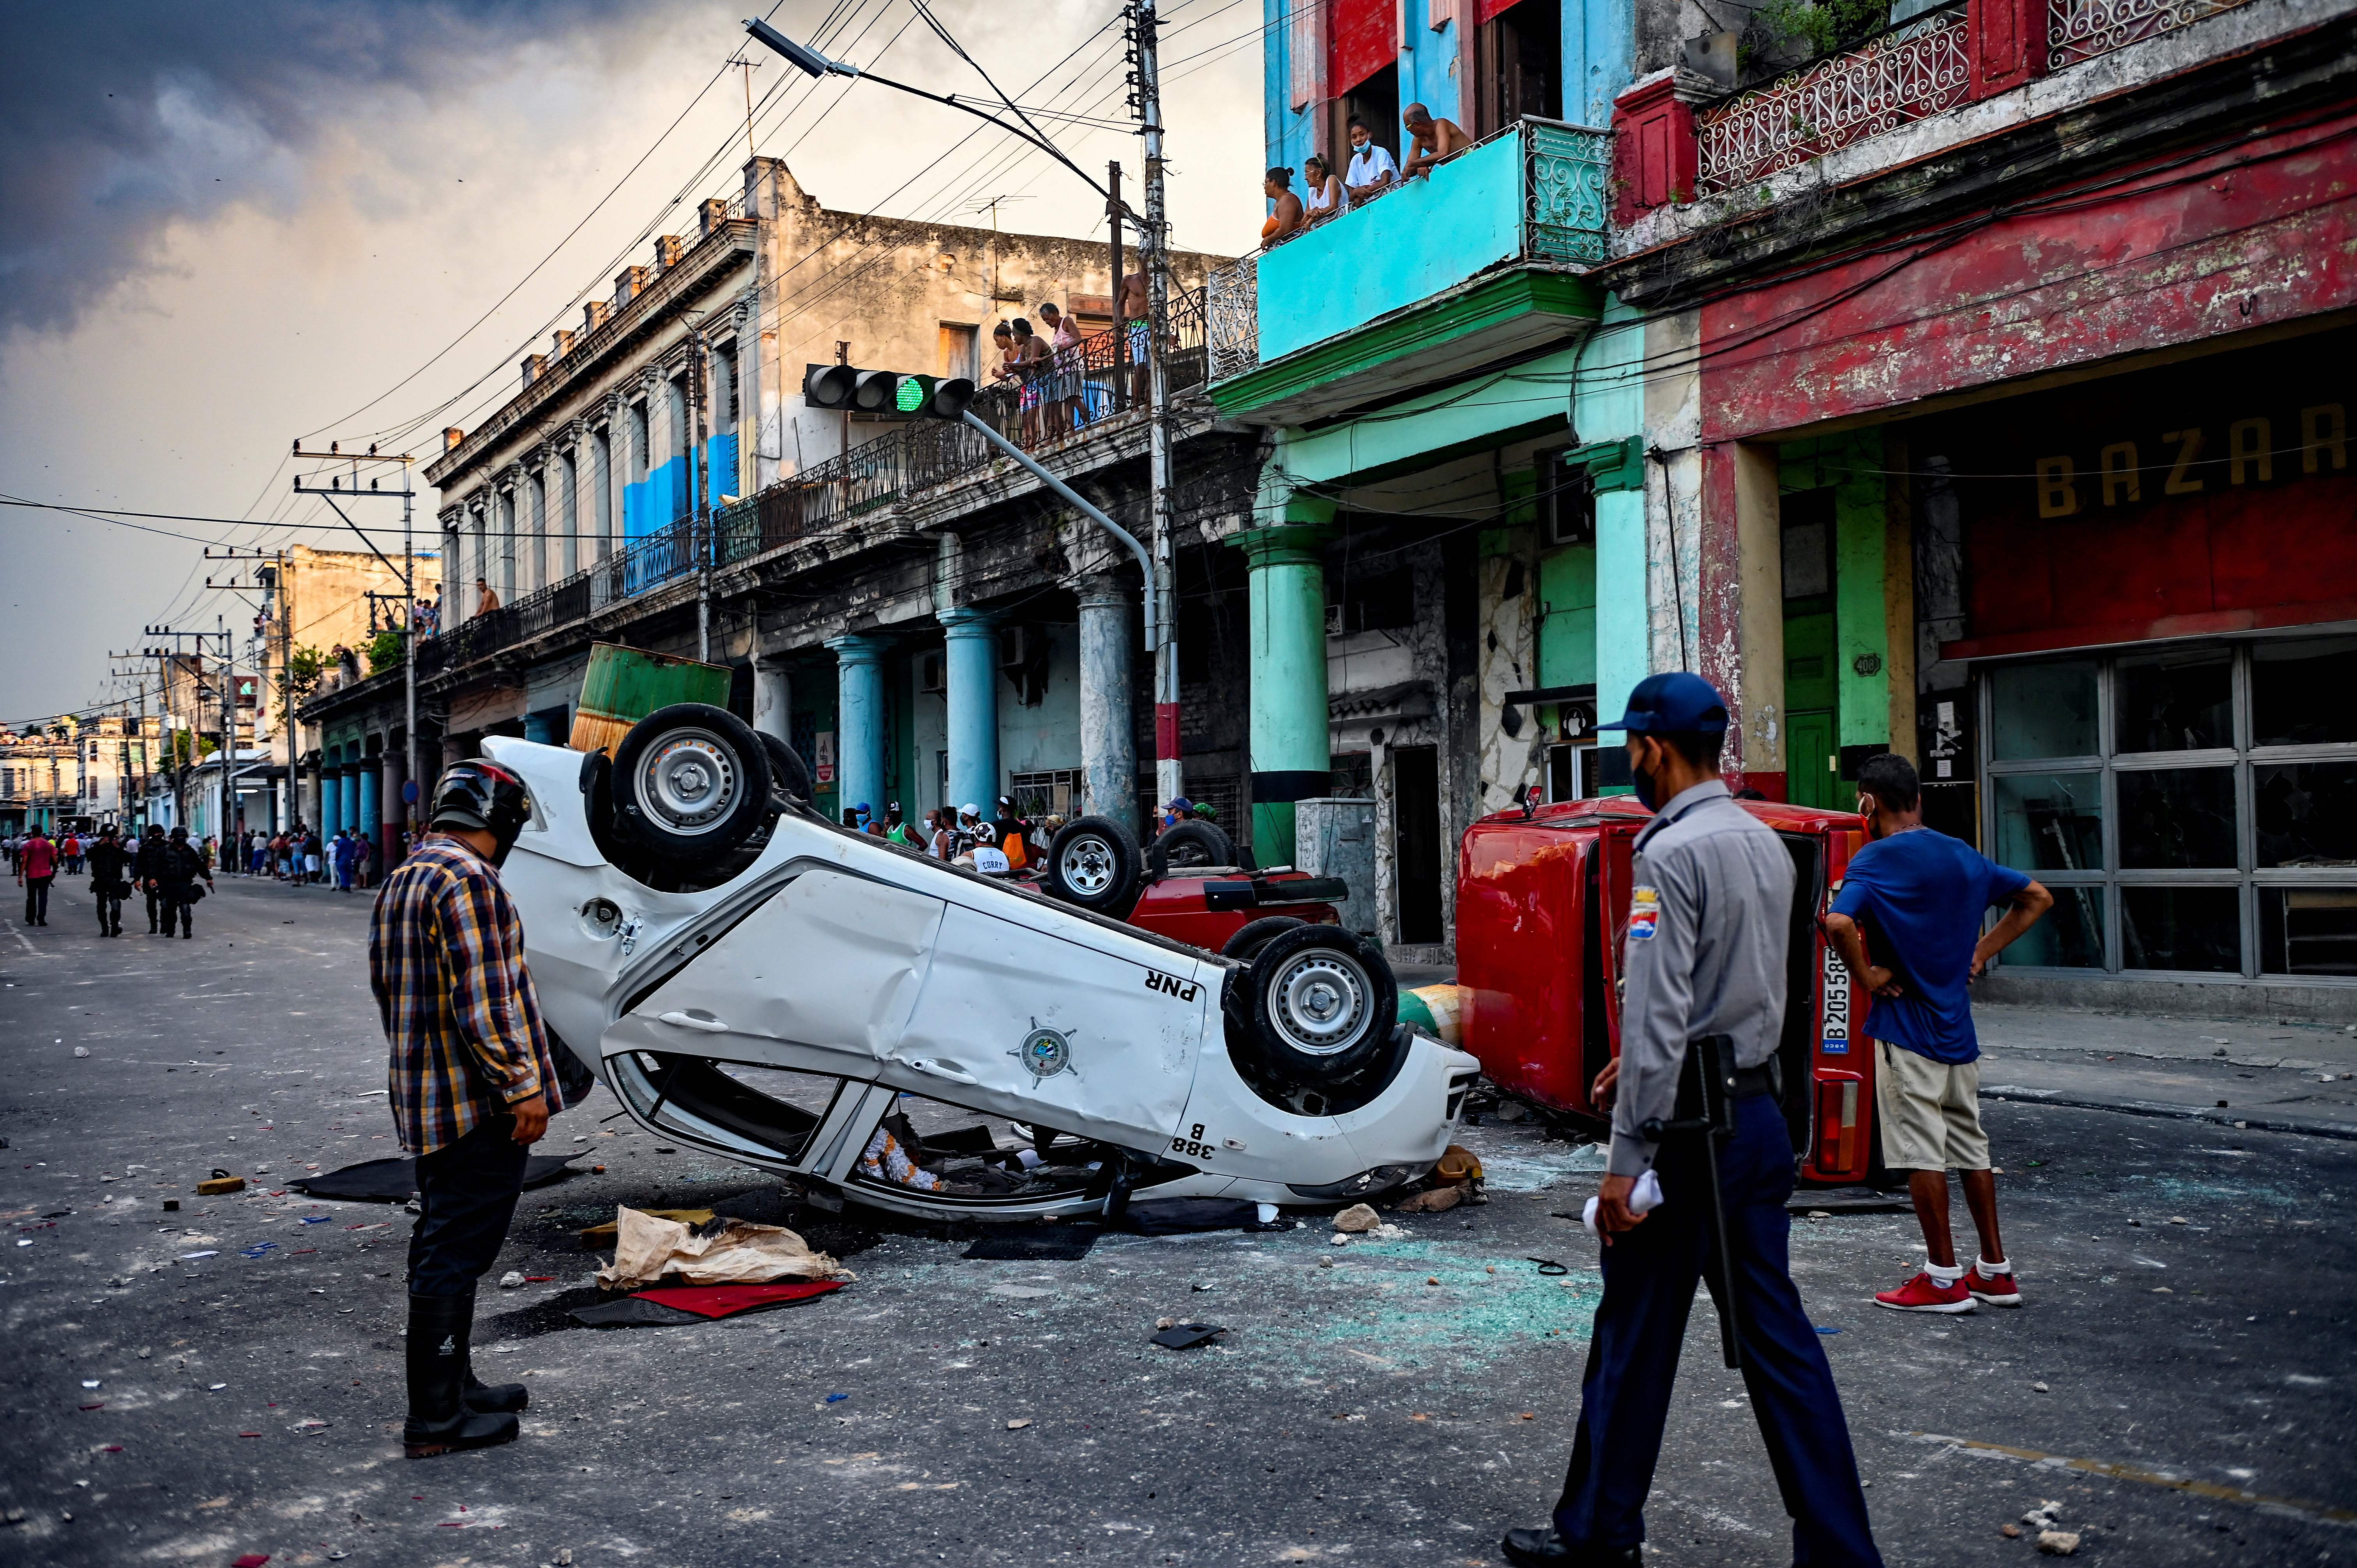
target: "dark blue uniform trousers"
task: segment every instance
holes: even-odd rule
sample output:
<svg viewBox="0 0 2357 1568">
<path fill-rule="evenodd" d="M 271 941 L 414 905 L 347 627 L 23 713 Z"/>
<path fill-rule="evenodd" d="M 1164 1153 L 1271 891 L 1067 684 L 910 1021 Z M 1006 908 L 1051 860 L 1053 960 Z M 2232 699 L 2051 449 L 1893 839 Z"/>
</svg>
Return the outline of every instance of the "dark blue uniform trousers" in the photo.
<svg viewBox="0 0 2357 1568">
<path fill-rule="evenodd" d="M 1789 1275 L 1787 1198 L 1795 1186 L 1792 1151 L 1783 1117 L 1764 1094 L 1737 1101 L 1737 1132 L 1719 1155 L 1742 1335 L 1743 1374 L 1786 1509 L 1792 1519 L 1796 1565 L 1879 1565 L 1842 1408 L 1823 1348 Z M 1656 1165 L 1665 1201 L 1602 1251 L 1603 1297 L 1596 1316 L 1573 1457 L 1554 1520 L 1565 1541 L 1610 1549 L 1635 1545 L 1644 1539 L 1642 1506 L 1650 1490 L 1697 1279 L 1717 1274 L 1702 1137 L 1680 1133 L 1665 1143 Z M 1721 1282 L 1710 1277 L 1713 1299 L 1721 1300 Z"/>
</svg>

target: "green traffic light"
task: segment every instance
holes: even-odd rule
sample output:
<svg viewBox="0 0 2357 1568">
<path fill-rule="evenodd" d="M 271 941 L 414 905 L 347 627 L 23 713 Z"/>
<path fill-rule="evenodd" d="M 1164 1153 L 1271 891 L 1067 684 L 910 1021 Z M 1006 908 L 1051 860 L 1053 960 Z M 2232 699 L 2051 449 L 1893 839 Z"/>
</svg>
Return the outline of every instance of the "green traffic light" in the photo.
<svg viewBox="0 0 2357 1568">
<path fill-rule="evenodd" d="M 927 400 L 927 389 L 919 377 L 906 376 L 899 380 L 896 393 L 896 404 L 899 413 L 914 414 L 923 409 Z"/>
</svg>

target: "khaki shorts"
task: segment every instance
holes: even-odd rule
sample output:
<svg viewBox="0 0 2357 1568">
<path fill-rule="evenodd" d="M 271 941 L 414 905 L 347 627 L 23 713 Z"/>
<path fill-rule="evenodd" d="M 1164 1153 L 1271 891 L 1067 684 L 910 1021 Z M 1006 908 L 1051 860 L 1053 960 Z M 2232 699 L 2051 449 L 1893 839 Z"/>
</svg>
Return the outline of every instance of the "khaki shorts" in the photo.
<svg viewBox="0 0 2357 1568">
<path fill-rule="evenodd" d="M 1884 1164 L 1894 1170 L 1985 1170 L 1990 1168 L 1989 1144 L 1977 1111 L 1978 1061 L 1948 1065 L 1886 1041 L 1878 1041 L 1877 1095 Z"/>
</svg>

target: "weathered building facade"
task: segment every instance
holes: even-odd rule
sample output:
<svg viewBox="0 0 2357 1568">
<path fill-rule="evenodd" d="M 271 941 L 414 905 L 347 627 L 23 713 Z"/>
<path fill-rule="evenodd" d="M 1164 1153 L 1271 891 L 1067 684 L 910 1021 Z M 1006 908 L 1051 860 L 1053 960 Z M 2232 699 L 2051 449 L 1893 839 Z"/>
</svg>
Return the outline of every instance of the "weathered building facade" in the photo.
<svg viewBox="0 0 2357 1568">
<path fill-rule="evenodd" d="M 1152 714 L 1136 570 L 1115 544 L 969 431 L 944 424 L 809 411 L 800 396 L 805 365 L 844 358 L 868 369 L 993 376 L 992 327 L 1052 301 L 1088 335 L 1026 385 L 986 389 L 976 410 L 1137 532 L 1148 532 L 1143 339 L 1113 331 L 1110 257 L 1104 246 L 836 212 L 820 207 L 776 160 L 759 159 L 738 201 L 705 203 L 696 234 L 657 242 L 653 266 L 628 268 L 582 325 L 526 361 L 518 395 L 471 432 L 452 431 L 425 478 L 442 492 L 445 628 L 419 646 L 431 763 L 468 754 L 490 732 L 562 740 L 570 732 L 590 647 L 600 640 L 709 659 L 737 670 L 733 707 L 814 761 L 823 809 L 899 802 L 907 815 L 1014 794 L 1030 811 L 1108 811 L 1141 822 Z M 1242 571 L 1212 540 L 1249 510 L 1258 436 L 1218 423 L 1205 400 L 1200 283 L 1218 257 L 1174 256 L 1178 305 L 1167 337 L 1182 478 L 1176 496 L 1186 743 L 1211 800 L 1243 800 Z M 320 729 L 327 776 L 355 780 L 317 819 L 383 828 L 383 800 L 398 797 L 395 678 L 382 673 L 320 693 L 303 711 Z"/>
<path fill-rule="evenodd" d="M 2210 1005 L 2330 1009 L 2357 973 L 2357 842 L 2348 837 L 2357 738 L 2341 690 L 2357 652 L 2357 533 L 2344 491 L 2352 232 L 2346 138 L 2357 102 L 2350 5 L 2322 0 L 2158 6 L 2133 0 L 1975 0 L 1835 17 L 1811 45 L 1754 13 L 1582 0 L 1376 5 L 1271 7 L 1265 92 L 1272 165 L 1340 146 L 1350 113 L 1397 148 L 1396 105 L 1413 94 L 1478 138 L 1470 151 L 1212 278 L 1212 396 L 1223 413 L 1273 432 L 1253 531 L 1254 618 L 1278 630 L 1253 668 L 1254 769 L 1333 769 L 1378 802 L 1387 938 L 1413 942 L 1451 891 L 1454 865 L 1421 847 L 1534 785 L 1554 799 L 1623 787 L 1587 732 L 1649 671 L 1696 668 L 1727 691 L 1738 727 L 1728 779 L 1773 798 L 1846 807 L 1858 764 L 1889 748 L 1921 763 L 1934 822 L 2057 886 L 2058 910 L 2004 965 L 2015 993 L 2150 1003 L 2200 983 Z"/>
</svg>

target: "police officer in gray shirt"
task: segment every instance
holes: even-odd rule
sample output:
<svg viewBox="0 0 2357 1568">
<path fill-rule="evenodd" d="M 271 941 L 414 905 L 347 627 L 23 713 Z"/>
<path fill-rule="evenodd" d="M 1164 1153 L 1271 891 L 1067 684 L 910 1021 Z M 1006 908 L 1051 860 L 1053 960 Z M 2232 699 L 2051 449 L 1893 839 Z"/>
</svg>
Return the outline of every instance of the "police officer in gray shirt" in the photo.
<svg viewBox="0 0 2357 1568">
<path fill-rule="evenodd" d="M 1745 1380 L 1792 1527 L 1795 1564 L 1880 1568 L 1844 1416 L 1824 1351 L 1788 1273 L 1789 1197 L 1795 1165 L 1770 1067 L 1781 1032 L 1794 869 L 1780 838 L 1732 799 L 1717 770 L 1729 714 L 1718 693 L 1696 675 L 1675 671 L 1649 677 L 1632 690 L 1622 728 L 1639 800 L 1658 813 L 1638 837 L 1621 972 L 1626 977 L 1620 1055 L 1598 1076 L 1593 1099 L 1614 1103 L 1609 1164 L 1598 1198 L 1604 1292 L 1595 1320 L 1570 1469 L 1550 1526 L 1509 1530 L 1501 1546 L 1514 1564 L 1637 1564 L 1643 1519 L 1695 1285 L 1705 1280 L 1722 1309 L 1731 1273 Z M 1658 1142 L 1644 1135 L 1647 1122 L 1692 1119 L 1701 1110 L 1698 1076 L 1686 1069 L 1692 1043 L 1717 1036 L 1731 1044 L 1736 1080 L 1731 1139 L 1675 1133 Z M 1732 1270 L 1716 1254 L 1707 1160 L 1717 1160 Z M 1660 1184 L 1658 1207 L 1631 1206 L 1649 1170 Z"/>
</svg>

